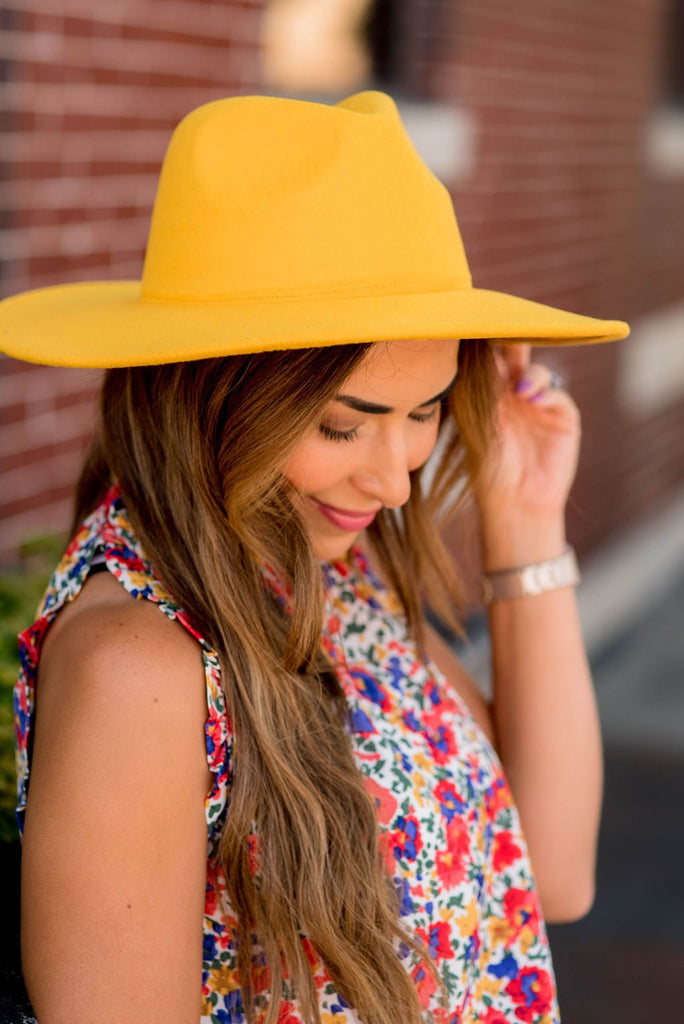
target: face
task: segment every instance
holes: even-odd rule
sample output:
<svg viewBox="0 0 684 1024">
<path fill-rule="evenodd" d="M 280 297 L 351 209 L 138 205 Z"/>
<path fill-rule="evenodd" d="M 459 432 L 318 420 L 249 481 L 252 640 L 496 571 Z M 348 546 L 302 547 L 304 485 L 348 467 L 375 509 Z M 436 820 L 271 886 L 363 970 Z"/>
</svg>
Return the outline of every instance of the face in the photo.
<svg viewBox="0 0 684 1024">
<path fill-rule="evenodd" d="M 409 500 L 411 471 L 421 466 L 432 452 L 438 435 L 441 400 L 454 384 L 457 371 L 458 340 L 418 340 L 376 343 L 348 378 L 328 406 L 319 424 L 306 435 L 283 468 L 296 493 L 295 498 L 319 559 L 330 560 L 341 559 L 382 507 L 397 508 Z"/>
</svg>

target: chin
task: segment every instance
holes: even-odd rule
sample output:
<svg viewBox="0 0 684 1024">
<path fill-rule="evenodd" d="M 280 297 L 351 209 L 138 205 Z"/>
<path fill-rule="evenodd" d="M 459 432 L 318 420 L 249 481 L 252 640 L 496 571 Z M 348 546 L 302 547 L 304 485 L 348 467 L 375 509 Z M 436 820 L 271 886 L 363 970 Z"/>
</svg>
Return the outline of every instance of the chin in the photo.
<svg viewBox="0 0 684 1024">
<path fill-rule="evenodd" d="M 344 560 L 353 544 L 356 542 L 358 535 L 354 534 L 349 534 L 344 537 L 337 538 L 323 537 L 316 538 L 312 543 L 313 548 L 317 558 L 323 561 L 331 561 Z"/>
</svg>

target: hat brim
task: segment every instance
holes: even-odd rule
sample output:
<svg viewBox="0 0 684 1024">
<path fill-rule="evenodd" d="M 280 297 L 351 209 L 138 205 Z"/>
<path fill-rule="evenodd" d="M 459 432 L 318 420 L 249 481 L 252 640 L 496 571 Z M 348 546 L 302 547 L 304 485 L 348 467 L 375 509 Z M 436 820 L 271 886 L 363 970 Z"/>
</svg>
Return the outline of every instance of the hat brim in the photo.
<svg viewBox="0 0 684 1024">
<path fill-rule="evenodd" d="M 471 288 L 451 291 L 377 296 L 324 296 L 315 298 L 196 302 L 164 302 L 142 298 L 140 282 L 118 281 L 59 285 L 30 291 L 4 300 L 0 305 L 0 349 L 13 357 L 32 362 L 65 367 L 94 368 L 156 364 L 254 352 L 384 340 L 406 340 L 424 338 L 488 338 L 504 343 L 528 342 L 534 345 L 571 345 L 600 343 L 622 339 L 630 333 L 627 323 L 592 318 L 500 292 Z"/>
</svg>

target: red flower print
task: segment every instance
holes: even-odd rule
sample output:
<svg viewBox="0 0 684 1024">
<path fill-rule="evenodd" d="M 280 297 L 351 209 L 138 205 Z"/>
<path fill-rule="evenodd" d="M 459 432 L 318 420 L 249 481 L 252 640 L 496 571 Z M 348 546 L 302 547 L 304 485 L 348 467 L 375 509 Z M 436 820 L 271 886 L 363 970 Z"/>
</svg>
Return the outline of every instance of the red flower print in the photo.
<svg viewBox="0 0 684 1024">
<path fill-rule="evenodd" d="M 531 891 L 512 888 L 505 893 L 504 900 L 504 910 L 508 921 L 511 927 L 511 934 L 506 942 L 507 946 L 514 942 L 523 929 L 530 929 L 533 935 L 538 935 L 540 926 L 540 916 L 538 899 L 535 891 Z"/>
<path fill-rule="evenodd" d="M 517 1004 L 515 1012 L 516 1017 L 527 1024 L 531 1024 L 534 1020 L 547 1013 L 550 1007 L 554 992 L 553 986 L 548 971 L 535 967 L 525 967 L 506 986 L 505 991 Z"/>
<path fill-rule="evenodd" d="M 436 859 L 436 866 L 438 875 L 443 884 L 453 888 L 464 879 L 466 871 L 465 859 L 469 849 L 469 840 L 467 826 L 462 819 L 457 818 L 448 825 L 446 830 L 447 840 L 447 850 L 437 852 Z"/>
<path fill-rule="evenodd" d="M 437 990 L 437 983 L 431 972 L 422 964 L 418 964 L 411 972 L 412 979 L 416 987 L 420 1002 L 424 1008 L 428 1007 L 431 998 Z"/>
<path fill-rule="evenodd" d="M 41 648 L 47 629 L 50 624 L 50 620 L 45 616 L 41 616 L 31 627 L 18 634 L 18 639 L 21 650 L 20 652 L 23 663 L 27 669 L 33 670 L 37 666 Z"/>
<path fill-rule="evenodd" d="M 412 815 L 399 817 L 396 822 L 397 826 L 392 833 L 392 842 L 395 859 L 415 860 L 423 845 L 418 818 Z"/>
<path fill-rule="evenodd" d="M 431 957 L 436 960 L 453 958 L 454 952 L 450 942 L 450 930 L 449 925 L 445 922 L 435 922 L 429 926 L 429 930 L 421 929 L 416 930 L 419 937 L 425 944 L 428 947 Z"/>
<path fill-rule="evenodd" d="M 222 747 L 224 735 L 224 724 L 212 708 L 209 719 L 205 728 L 205 733 L 208 756 L 211 758 L 211 767 L 215 769 L 220 767 L 222 758 L 223 751 Z"/>
<path fill-rule="evenodd" d="M 341 633 L 341 621 L 338 615 L 334 614 L 328 615 L 326 626 L 326 633 L 330 636 L 336 636 Z"/>
<path fill-rule="evenodd" d="M 392 875 L 396 868 L 396 860 L 394 854 L 393 837 L 385 831 L 381 831 L 378 838 L 378 845 L 381 860 L 389 874 Z"/>
<path fill-rule="evenodd" d="M 427 738 L 432 756 L 437 764 L 442 765 L 446 764 L 452 757 L 458 753 L 458 745 L 452 727 L 444 721 L 443 709 L 440 705 L 437 709 L 425 715 L 423 719 L 427 734 Z"/>
<path fill-rule="evenodd" d="M 435 788 L 435 796 L 440 804 L 442 813 L 449 823 L 457 815 L 462 813 L 466 808 L 465 802 L 454 786 L 453 783 L 447 780 L 442 780 Z"/>
<path fill-rule="evenodd" d="M 248 854 L 250 870 L 253 875 L 258 871 L 259 847 L 258 838 L 255 833 L 251 833 L 248 837 Z"/>
<path fill-rule="evenodd" d="M 519 846 L 514 842 L 510 831 L 503 831 L 496 834 L 494 838 L 494 846 L 493 861 L 495 870 L 498 872 L 513 863 L 514 861 L 522 856 L 522 852 Z"/>
<path fill-rule="evenodd" d="M 19 711 L 24 713 L 28 712 L 28 691 L 24 688 L 19 691 L 17 699 L 17 707 Z"/>
<path fill-rule="evenodd" d="M 176 619 L 197 639 L 201 641 L 202 640 L 202 636 L 190 622 L 186 614 L 179 610 L 176 614 Z"/>
<path fill-rule="evenodd" d="M 318 957 L 311 941 L 307 938 L 302 938 L 302 946 L 309 962 L 312 967 L 316 968 L 319 962 Z"/>
<path fill-rule="evenodd" d="M 284 1001 L 281 1005 L 280 1011 L 278 1017 L 278 1024 L 300 1024 L 301 1018 L 297 1015 L 295 1006 L 292 1002 Z"/>
<path fill-rule="evenodd" d="M 504 1014 L 492 1007 L 489 1007 L 484 1016 L 480 1018 L 481 1024 L 509 1024 L 509 1022 Z"/>
<path fill-rule="evenodd" d="M 271 977 L 270 968 L 264 964 L 260 963 L 254 965 L 252 969 L 252 980 L 253 990 L 255 994 L 261 994 L 269 991 L 271 986 Z"/>
<path fill-rule="evenodd" d="M 512 795 L 506 779 L 500 775 L 484 793 L 486 811 L 488 816 L 491 820 L 495 819 L 499 811 L 508 808 L 512 806 Z"/>
<path fill-rule="evenodd" d="M 217 909 L 217 896 L 215 887 L 212 883 L 211 874 L 211 868 L 208 866 L 208 876 L 205 895 L 205 904 L 204 911 L 206 915 L 211 916 L 215 914 Z"/>
<path fill-rule="evenodd" d="M 398 807 L 398 803 L 394 796 L 385 788 L 380 786 L 372 777 L 364 777 L 364 787 L 373 799 L 376 807 L 378 820 L 380 824 L 389 824 L 392 820 Z"/>
</svg>

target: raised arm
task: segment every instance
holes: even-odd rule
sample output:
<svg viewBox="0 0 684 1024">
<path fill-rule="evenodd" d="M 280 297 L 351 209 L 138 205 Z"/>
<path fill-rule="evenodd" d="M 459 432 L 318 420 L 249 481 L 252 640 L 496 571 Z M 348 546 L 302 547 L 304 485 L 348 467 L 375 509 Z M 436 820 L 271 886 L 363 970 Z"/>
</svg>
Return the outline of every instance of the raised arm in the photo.
<svg viewBox="0 0 684 1024">
<path fill-rule="evenodd" d="M 22 875 L 22 954 L 27 987 L 40 1024 L 181 1024 L 196 1024 L 200 1010 L 203 899 L 206 874 L 206 830 L 203 801 L 210 782 L 205 756 L 204 723 L 207 714 L 202 660 L 198 644 L 145 600 L 135 601 L 108 577 L 94 577 L 77 600 L 59 615 L 41 657 L 31 778 L 25 828 Z"/>
<path fill-rule="evenodd" d="M 520 813 L 545 914 L 550 921 L 574 920 L 587 912 L 593 903 L 596 854 L 603 780 L 599 717 L 581 630 L 574 587 L 566 587 L 540 595 L 494 602 L 488 610 L 493 662 L 493 722 L 500 756 Z M 581 417 L 573 401 L 563 389 L 546 390 L 550 372 L 540 363 L 529 363 L 529 346 L 515 346 L 499 362 L 507 384 L 499 404 L 502 445 L 492 456 L 476 495 L 481 517 L 484 568 L 491 571 L 554 558 L 562 553 L 565 542 L 565 505 L 578 461 Z M 528 390 L 516 390 L 516 383 L 524 377 L 532 383 Z"/>
</svg>

